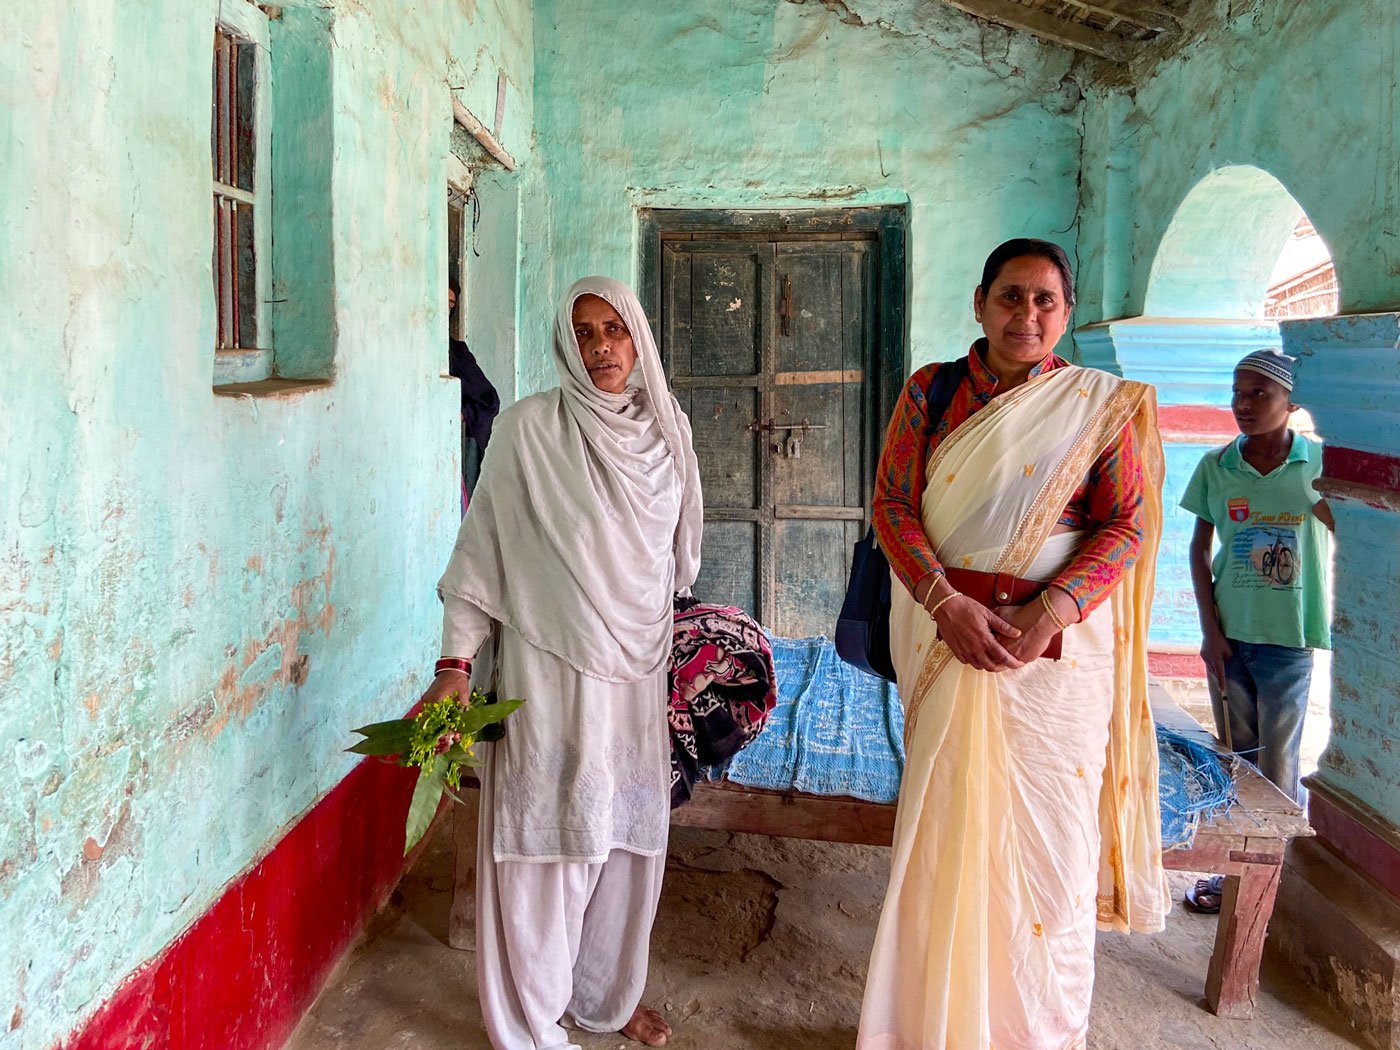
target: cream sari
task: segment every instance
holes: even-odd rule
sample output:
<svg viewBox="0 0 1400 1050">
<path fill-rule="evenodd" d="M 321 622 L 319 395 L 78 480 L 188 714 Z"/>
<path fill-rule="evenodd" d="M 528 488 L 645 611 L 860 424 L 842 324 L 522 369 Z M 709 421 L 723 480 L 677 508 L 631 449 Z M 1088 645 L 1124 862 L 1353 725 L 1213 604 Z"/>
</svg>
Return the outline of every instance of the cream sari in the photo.
<svg viewBox="0 0 1400 1050">
<path fill-rule="evenodd" d="M 1147 698 L 1146 639 L 1161 510 L 1162 455 L 1152 388 L 1073 365 L 1045 373 L 994 400 L 943 440 L 928 463 L 922 511 L 925 530 L 944 565 L 1050 580 L 1072 559 L 1082 534 L 1052 534 L 1061 512 L 1096 459 L 1128 423 L 1134 424 L 1144 466 L 1145 536 L 1139 558 L 1100 609 L 1065 632 L 1063 657 L 996 674 L 963 666 L 936 637 L 934 623 L 897 581 L 894 587 L 890 642 L 906 709 L 907 764 L 900 796 L 890 882 L 872 956 L 861 1019 L 858 1050 L 1074 1050 L 1084 1044 L 1092 990 L 1095 929 L 1160 931 L 1169 904 L 1161 862 L 1155 733 Z"/>
</svg>

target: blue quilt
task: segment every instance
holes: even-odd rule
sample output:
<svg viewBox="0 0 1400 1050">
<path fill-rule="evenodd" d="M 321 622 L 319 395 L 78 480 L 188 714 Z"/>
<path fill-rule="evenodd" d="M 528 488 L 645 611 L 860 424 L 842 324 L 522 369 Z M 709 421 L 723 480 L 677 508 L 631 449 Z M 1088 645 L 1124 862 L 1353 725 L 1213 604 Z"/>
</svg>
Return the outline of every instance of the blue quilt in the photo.
<svg viewBox="0 0 1400 1050">
<path fill-rule="evenodd" d="M 771 638 L 778 689 L 777 705 L 756 740 L 731 760 L 726 773 L 730 781 L 749 786 L 797 790 L 820 795 L 845 795 L 882 803 L 896 799 L 904 765 L 903 710 L 895 686 L 858 670 L 839 658 L 831 641 L 823 637 L 796 639 Z"/>
<path fill-rule="evenodd" d="M 903 709 L 895 687 L 840 660 L 830 639 L 772 639 L 779 699 L 762 733 L 724 768 L 710 771 L 712 778 L 721 775 L 740 785 L 781 790 L 795 789 L 817 795 L 844 795 L 877 802 L 893 802 L 897 797 L 905 759 Z M 1163 847 L 1189 844 L 1201 816 L 1232 805 L 1235 799 L 1232 776 L 1212 750 L 1165 727 L 1157 726 Z"/>
<path fill-rule="evenodd" d="M 1235 804 L 1237 797 L 1232 776 L 1218 754 L 1198 741 L 1187 738 L 1159 724 L 1156 728 L 1159 757 L 1159 791 L 1163 847 L 1190 845 L 1201 818 Z"/>
</svg>

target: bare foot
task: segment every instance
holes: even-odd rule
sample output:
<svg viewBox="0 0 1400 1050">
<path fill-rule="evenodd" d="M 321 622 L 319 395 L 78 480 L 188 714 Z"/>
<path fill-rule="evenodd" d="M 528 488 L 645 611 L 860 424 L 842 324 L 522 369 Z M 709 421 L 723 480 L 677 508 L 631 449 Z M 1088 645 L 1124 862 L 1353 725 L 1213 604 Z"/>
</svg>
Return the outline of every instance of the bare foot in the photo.
<svg viewBox="0 0 1400 1050">
<path fill-rule="evenodd" d="M 621 1030 L 621 1034 L 649 1046 L 664 1046 L 672 1030 L 659 1012 L 638 1004 L 629 1022 Z"/>
</svg>

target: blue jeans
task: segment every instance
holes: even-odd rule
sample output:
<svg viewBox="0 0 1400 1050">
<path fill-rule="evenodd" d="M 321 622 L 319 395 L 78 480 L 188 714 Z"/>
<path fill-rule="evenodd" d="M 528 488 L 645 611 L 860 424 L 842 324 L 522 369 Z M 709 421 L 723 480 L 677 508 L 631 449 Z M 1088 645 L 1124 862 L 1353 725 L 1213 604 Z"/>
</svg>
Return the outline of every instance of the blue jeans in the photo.
<svg viewBox="0 0 1400 1050">
<path fill-rule="evenodd" d="M 1224 692 L 1210 675 L 1208 679 L 1218 736 L 1242 756 L 1256 763 L 1266 777 L 1292 798 L 1302 801 L 1299 779 L 1300 747 L 1313 667 L 1313 650 L 1229 639 L 1232 657 L 1226 662 Z M 1229 737 L 1225 736 L 1227 707 L 1229 719 Z"/>
</svg>

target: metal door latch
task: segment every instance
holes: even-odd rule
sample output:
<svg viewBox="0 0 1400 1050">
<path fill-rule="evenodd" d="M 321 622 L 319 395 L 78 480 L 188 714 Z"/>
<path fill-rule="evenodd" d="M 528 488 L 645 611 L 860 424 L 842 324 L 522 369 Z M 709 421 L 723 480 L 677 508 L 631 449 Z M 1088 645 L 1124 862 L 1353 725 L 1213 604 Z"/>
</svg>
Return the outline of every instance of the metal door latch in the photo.
<svg viewBox="0 0 1400 1050">
<path fill-rule="evenodd" d="M 785 436 L 781 441 L 773 443 L 770 447 L 771 451 L 783 458 L 791 459 L 800 458 L 801 446 L 807 432 L 811 430 L 828 428 L 828 424 L 811 424 L 805 419 L 799 423 L 787 423 L 779 424 L 770 419 L 762 422 L 756 420 L 751 422 L 748 429 L 753 433 L 767 432 L 774 433 L 783 432 Z"/>
</svg>

